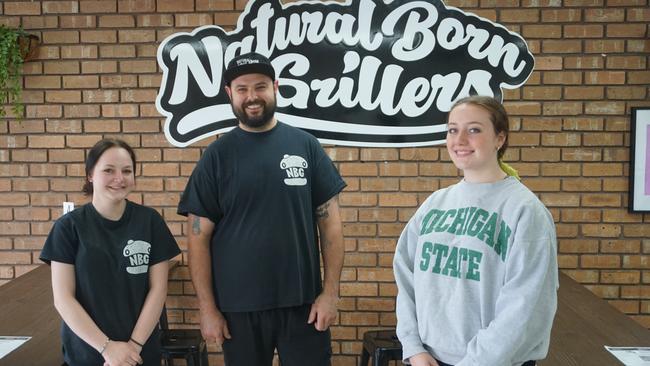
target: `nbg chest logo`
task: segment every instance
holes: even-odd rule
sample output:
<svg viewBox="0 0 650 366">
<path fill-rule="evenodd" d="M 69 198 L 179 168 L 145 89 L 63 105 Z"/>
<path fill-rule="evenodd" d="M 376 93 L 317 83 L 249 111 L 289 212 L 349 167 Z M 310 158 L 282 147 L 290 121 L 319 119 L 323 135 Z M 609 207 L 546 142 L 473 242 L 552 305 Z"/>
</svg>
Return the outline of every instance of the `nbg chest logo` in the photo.
<svg viewBox="0 0 650 366">
<path fill-rule="evenodd" d="M 286 153 L 280 163 L 280 168 L 285 170 L 287 176 L 288 177 L 284 179 L 284 183 L 289 186 L 302 186 L 306 185 L 307 181 L 305 177 L 305 171 L 308 167 L 308 164 L 306 160 L 300 156 L 296 155 L 287 155 Z"/>
<path fill-rule="evenodd" d="M 151 248 L 151 244 L 147 242 L 139 240 L 129 240 L 123 251 L 123 256 L 129 258 L 129 264 L 126 269 L 129 274 L 139 274 L 148 272 L 149 258 Z"/>
<path fill-rule="evenodd" d="M 279 0 L 250 0 L 239 17 L 236 29 L 228 32 L 215 25 L 202 26 L 189 33 L 173 33 L 160 44 L 157 56 L 163 75 L 156 103 L 158 111 L 166 117 L 165 134 L 171 144 L 182 147 L 209 136 L 229 131 L 237 124 L 231 109 L 222 78 L 225 66 L 236 55 L 253 51 L 263 54 L 271 60 L 280 85 L 277 100 L 278 120 L 307 131 L 324 143 L 353 146 L 395 147 L 433 145 L 443 143 L 446 135 L 446 115 L 455 101 L 470 94 L 489 95 L 501 100 L 504 89 L 515 89 L 524 84 L 533 71 L 534 58 L 522 37 L 499 24 L 445 4 L 440 0 L 349 0 L 345 3 L 300 1 L 284 4 Z"/>
</svg>

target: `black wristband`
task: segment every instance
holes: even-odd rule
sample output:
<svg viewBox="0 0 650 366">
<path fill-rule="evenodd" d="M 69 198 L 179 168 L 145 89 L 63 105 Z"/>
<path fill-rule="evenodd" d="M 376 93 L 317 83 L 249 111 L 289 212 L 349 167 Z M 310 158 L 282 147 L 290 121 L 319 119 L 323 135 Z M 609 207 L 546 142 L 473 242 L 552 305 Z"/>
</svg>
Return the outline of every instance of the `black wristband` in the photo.
<svg viewBox="0 0 650 366">
<path fill-rule="evenodd" d="M 130 338 L 131 341 L 142 348 L 143 348 L 143 344 L 140 343 L 132 338 Z"/>
</svg>

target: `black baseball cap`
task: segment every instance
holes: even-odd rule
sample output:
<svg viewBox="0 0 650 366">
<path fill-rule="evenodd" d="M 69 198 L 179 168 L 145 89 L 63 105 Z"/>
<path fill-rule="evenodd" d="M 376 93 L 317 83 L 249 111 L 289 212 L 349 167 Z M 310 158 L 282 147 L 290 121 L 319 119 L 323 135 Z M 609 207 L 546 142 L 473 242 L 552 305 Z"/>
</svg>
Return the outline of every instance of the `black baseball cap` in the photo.
<svg viewBox="0 0 650 366">
<path fill-rule="evenodd" d="M 229 85 L 233 80 L 242 75 L 254 73 L 262 74 L 270 77 L 275 82 L 275 71 L 271 64 L 270 60 L 266 57 L 258 53 L 252 52 L 250 53 L 242 54 L 232 59 L 228 64 L 223 77 L 225 85 Z"/>
</svg>

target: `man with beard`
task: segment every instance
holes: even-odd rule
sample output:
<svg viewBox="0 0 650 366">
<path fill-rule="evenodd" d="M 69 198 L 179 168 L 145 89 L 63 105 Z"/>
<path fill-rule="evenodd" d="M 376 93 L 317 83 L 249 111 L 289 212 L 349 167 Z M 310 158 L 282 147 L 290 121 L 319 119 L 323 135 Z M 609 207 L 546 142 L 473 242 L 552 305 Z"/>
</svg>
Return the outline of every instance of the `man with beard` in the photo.
<svg viewBox="0 0 650 366">
<path fill-rule="evenodd" d="M 315 137 L 303 131 L 275 120 L 277 83 L 271 62 L 261 54 L 249 53 L 234 58 L 228 65 L 224 74 L 225 88 L 239 125 L 209 145 L 192 173 L 178 207 L 179 214 L 188 216 L 188 243 L 190 272 L 198 300 L 201 330 L 205 340 L 222 345 L 226 366 L 270 366 L 276 349 L 283 366 L 330 365 L 331 351 L 329 326 L 336 320 L 340 276 L 344 252 L 342 231 L 337 196 L 346 185 Z M 320 268 L 320 254 L 323 258 L 324 277 L 321 283 Z"/>
</svg>

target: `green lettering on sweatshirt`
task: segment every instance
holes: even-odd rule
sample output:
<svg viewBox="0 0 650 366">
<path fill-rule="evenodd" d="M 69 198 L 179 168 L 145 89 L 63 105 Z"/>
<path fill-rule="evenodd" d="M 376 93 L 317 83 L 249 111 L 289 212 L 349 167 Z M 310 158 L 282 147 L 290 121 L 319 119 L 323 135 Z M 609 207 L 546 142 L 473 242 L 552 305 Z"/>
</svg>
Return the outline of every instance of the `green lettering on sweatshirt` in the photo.
<svg viewBox="0 0 650 366">
<path fill-rule="evenodd" d="M 452 247 L 451 249 L 446 245 L 438 243 L 424 242 L 422 248 L 419 269 L 424 272 L 428 272 L 431 265 L 430 271 L 433 273 L 455 278 L 463 278 L 463 265 L 467 268 L 464 274 L 464 278 L 469 280 L 480 281 L 480 265 L 483 253 L 462 247 Z M 432 267 L 431 255 L 435 257 Z M 442 265 L 444 259 L 444 269 Z"/>
<path fill-rule="evenodd" d="M 453 218 L 456 214 L 456 209 L 450 209 L 450 210 L 445 211 L 437 226 L 433 229 L 437 232 L 441 232 L 446 231 L 450 224 L 445 225 L 445 220 L 446 222 L 448 218 Z"/>
<path fill-rule="evenodd" d="M 496 232 L 497 223 L 498 215 L 495 213 L 491 213 L 490 217 L 483 227 L 481 231 L 477 236 L 478 239 L 486 243 L 488 246 L 493 247 L 494 245 L 494 239 Z"/>
<path fill-rule="evenodd" d="M 430 242 L 426 242 L 424 243 L 423 243 L 421 259 L 420 264 L 420 268 L 422 271 L 426 271 L 428 269 L 431 255 L 431 251 L 433 250 L 433 244 Z"/>
<path fill-rule="evenodd" d="M 480 282 L 480 276 L 479 267 L 482 257 L 482 253 L 478 251 L 468 250 L 469 258 L 467 261 L 467 269 L 466 278 Z"/>
<path fill-rule="evenodd" d="M 464 207 L 462 208 L 445 210 L 433 209 L 428 212 L 423 219 L 421 225 L 420 236 L 436 232 L 445 232 L 459 236 L 465 236 L 474 237 L 483 242 L 488 246 L 492 248 L 496 254 L 500 256 L 501 260 L 505 261 L 509 239 L 512 232 L 511 228 L 502 220 L 496 212 L 489 212 L 483 209 L 475 207 Z M 453 258 L 448 266 L 445 261 L 445 266 L 443 270 L 453 274 Z M 439 244 L 433 244 L 433 249 L 428 249 L 428 256 L 436 255 L 436 250 L 443 250 L 435 247 Z M 454 256 L 463 255 L 460 253 L 453 253 Z M 440 266 L 435 267 L 440 270 Z"/>
<path fill-rule="evenodd" d="M 435 264 L 432 269 L 432 272 L 437 274 L 441 272 L 441 263 L 443 258 L 446 257 L 449 249 L 448 246 L 442 244 L 436 243 L 434 246 L 434 251 L 433 251 L 436 256 Z"/>
<path fill-rule="evenodd" d="M 447 232 L 458 235 L 462 234 L 462 229 L 464 224 L 466 220 L 466 216 L 467 208 L 460 208 L 457 212 L 455 219 L 447 231 Z"/>
</svg>

